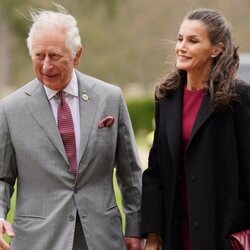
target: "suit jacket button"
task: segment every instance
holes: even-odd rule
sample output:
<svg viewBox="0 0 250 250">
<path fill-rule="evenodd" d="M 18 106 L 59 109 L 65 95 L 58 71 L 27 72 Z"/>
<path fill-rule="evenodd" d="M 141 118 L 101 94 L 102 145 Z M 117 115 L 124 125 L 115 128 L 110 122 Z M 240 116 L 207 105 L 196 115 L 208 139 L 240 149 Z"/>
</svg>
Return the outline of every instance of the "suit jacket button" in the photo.
<svg viewBox="0 0 250 250">
<path fill-rule="evenodd" d="M 73 215 L 69 215 L 69 219 L 70 221 L 74 221 L 74 219 L 75 219 Z"/>
</svg>

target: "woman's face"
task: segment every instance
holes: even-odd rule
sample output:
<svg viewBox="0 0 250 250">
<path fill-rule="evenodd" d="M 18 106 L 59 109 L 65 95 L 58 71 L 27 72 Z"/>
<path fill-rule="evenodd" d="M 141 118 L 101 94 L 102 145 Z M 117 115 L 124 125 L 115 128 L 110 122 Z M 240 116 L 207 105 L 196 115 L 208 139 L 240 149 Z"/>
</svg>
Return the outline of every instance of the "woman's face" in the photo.
<svg viewBox="0 0 250 250">
<path fill-rule="evenodd" d="M 197 72 L 204 73 L 202 74 L 209 72 L 212 64 L 213 56 L 215 52 L 215 46 L 212 45 L 209 39 L 207 31 L 207 27 L 201 21 L 195 20 L 186 20 L 181 24 L 175 49 L 177 58 L 176 65 L 178 69 L 187 71 L 187 73 Z"/>
</svg>

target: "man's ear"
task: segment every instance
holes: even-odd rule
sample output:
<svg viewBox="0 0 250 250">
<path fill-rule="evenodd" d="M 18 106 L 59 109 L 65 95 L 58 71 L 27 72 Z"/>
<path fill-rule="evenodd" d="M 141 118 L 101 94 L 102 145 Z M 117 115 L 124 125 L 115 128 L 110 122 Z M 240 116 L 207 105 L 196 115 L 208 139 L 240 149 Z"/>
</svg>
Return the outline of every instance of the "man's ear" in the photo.
<svg viewBox="0 0 250 250">
<path fill-rule="evenodd" d="M 76 54 L 73 61 L 75 66 L 76 65 L 79 63 L 81 56 L 83 52 L 83 48 L 81 47 Z"/>
<path fill-rule="evenodd" d="M 224 48 L 224 44 L 220 42 L 216 45 L 215 45 L 212 53 L 211 56 L 212 57 L 214 58 L 218 56 L 223 52 Z"/>
</svg>

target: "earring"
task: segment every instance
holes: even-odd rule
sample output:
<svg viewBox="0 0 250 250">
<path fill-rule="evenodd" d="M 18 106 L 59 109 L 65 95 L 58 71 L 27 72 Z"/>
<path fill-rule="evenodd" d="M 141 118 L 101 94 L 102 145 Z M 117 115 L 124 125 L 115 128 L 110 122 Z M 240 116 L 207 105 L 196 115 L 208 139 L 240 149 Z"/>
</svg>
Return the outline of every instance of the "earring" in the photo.
<svg viewBox="0 0 250 250">
<path fill-rule="evenodd" d="M 213 58 L 217 57 L 217 55 L 211 55 L 212 59 Z"/>
</svg>

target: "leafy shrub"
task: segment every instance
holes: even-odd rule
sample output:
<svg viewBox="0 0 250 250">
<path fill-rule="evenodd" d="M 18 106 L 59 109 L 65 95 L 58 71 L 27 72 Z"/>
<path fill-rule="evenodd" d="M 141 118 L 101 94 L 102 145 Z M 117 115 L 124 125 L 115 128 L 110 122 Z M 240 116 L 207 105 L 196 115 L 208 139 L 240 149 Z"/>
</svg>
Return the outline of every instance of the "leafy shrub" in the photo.
<svg viewBox="0 0 250 250">
<path fill-rule="evenodd" d="M 153 123 L 152 123 L 154 115 L 154 100 L 151 98 L 141 98 L 139 99 L 127 99 L 126 101 L 131 120 L 135 135 L 138 135 L 139 133 L 143 133 L 147 134 L 153 130 Z"/>
</svg>

